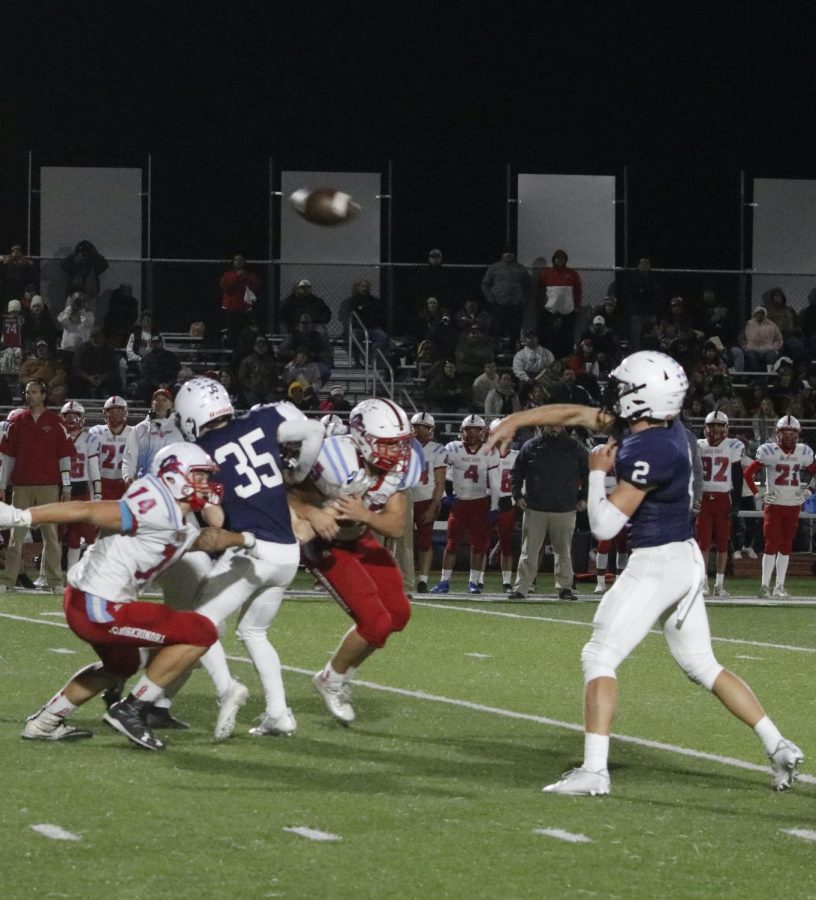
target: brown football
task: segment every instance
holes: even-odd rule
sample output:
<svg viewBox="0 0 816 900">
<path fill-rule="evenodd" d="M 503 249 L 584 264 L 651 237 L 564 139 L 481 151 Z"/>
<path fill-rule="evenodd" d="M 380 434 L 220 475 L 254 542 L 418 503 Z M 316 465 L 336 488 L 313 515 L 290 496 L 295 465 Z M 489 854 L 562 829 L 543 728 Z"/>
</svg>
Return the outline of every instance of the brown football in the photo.
<svg viewBox="0 0 816 900">
<path fill-rule="evenodd" d="M 293 208 L 305 219 L 314 224 L 325 226 L 332 226 L 342 224 L 351 220 L 360 212 L 360 206 L 354 202 L 350 195 L 344 192 L 329 188 L 301 188 L 292 193 L 289 200 Z"/>
</svg>

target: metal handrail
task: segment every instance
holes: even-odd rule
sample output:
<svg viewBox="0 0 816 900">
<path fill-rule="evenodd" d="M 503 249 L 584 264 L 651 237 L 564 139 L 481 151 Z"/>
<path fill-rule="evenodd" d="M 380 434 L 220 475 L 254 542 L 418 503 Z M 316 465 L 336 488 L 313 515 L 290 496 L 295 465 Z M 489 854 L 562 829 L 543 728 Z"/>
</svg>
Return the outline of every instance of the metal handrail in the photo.
<svg viewBox="0 0 816 900">
<path fill-rule="evenodd" d="M 377 347 L 374 352 L 372 371 L 372 393 L 376 398 L 377 392 L 377 383 L 379 382 L 383 387 L 390 399 L 394 399 L 394 372 L 393 368 L 381 349 Z M 378 359 L 381 360 L 385 368 L 385 372 L 388 376 L 388 381 L 381 375 L 378 369 Z"/>
<path fill-rule="evenodd" d="M 365 390 L 369 389 L 370 366 L 369 355 L 370 339 L 368 330 L 355 312 L 351 312 L 349 317 L 348 328 L 348 353 L 349 363 L 350 365 L 354 357 L 353 350 L 354 347 L 358 348 L 364 360 L 364 384 Z M 364 335 L 362 344 L 355 334 L 355 322 Z"/>
</svg>

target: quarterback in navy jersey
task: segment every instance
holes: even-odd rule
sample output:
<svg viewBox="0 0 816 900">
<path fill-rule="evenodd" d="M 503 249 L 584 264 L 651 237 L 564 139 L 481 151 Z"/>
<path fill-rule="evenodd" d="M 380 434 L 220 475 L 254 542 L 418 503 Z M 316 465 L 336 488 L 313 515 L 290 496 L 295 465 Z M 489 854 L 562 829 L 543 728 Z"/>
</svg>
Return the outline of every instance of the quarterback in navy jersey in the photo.
<svg viewBox="0 0 816 900">
<path fill-rule="evenodd" d="M 781 734 L 744 681 L 718 663 L 713 653 L 703 593 L 706 575 L 702 554 L 693 536 L 693 492 L 691 448 L 678 418 L 688 385 L 686 374 L 678 362 L 660 352 L 642 351 L 630 355 L 611 373 L 605 409 L 563 404 L 542 406 L 509 416 L 499 425 L 488 443 L 501 449 L 509 444 L 517 428 L 546 425 L 579 426 L 601 432 L 620 434 L 590 454 L 588 510 L 591 528 L 597 539 L 610 539 L 627 524 L 632 551 L 627 568 L 601 601 L 594 619 L 592 636 L 583 649 L 585 742 L 583 764 L 543 790 L 548 793 L 575 795 L 609 794 L 611 786 L 607 765 L 611 728 L 617 702 L 616 669 L 659 621 L 673 657 L 689 678 L 710 690 L 733 715 L 755 730 L 771 762 L 773 788 L 783 791 L 791 786 L 804 756 L 799 748 Z M 614 466 L 619 482 L 607 499 L 604 480 Z"/>
<path fill-rule="evenodd" d="M 290 402 L 253 407 L 247 414 L 236 416 L 228 394 L 218 381 L 198 377 L 182 384 L 175 403 L 181 431 L 210 454 L 220 467 L 216 477 L 224 487 L 222 507 L 232 530 L 254 537 L 251 550 L 229 551 L 210 566 L 209 560 L 190 559 L 190 580 L 199 584 L 186 594 L 193 597 L 194 609 L 222 625 L 231 614 L 242 609 L 237 631 L 258 673 L 264 691 L 266 715 L 258 726 L 249 731 L 255 736 L 292 734 L 297 726 L 294 716 L 287 706 L 280 660 L 266 633 L 297 570 L 301 551 L 293 530 L 285 485 L 303 480 L 318 459 L 325 432 L 319 421 L 310 421 Z M 248 689 L 230 674 L 220 641 L 201 660 L 214 682 L 220 703 L 214 733 L 216 740 L 228 738 L 234 729 L 238 710 L 247 700 Z M 299 444 L 298 456 L 291 467 L 283 464 L 281 445 Z"/>
</svg>

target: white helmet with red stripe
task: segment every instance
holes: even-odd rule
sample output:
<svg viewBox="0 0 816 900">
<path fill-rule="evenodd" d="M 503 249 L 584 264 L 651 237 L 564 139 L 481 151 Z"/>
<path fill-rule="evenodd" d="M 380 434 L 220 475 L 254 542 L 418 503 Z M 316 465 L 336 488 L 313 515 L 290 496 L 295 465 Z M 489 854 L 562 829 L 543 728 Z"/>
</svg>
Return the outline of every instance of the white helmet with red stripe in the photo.
<svg viewBox="0 0 816 900">
<path fill-rule="evenodd" d="M 223 486 L 216 482 L 210 482 L 210 476 L 218 471 L 218 467 L 212 458 L 198 445 L 186 442 L 177 442 L 162 448 L 156 455 L 150 465 L 150 474 L 162 481 L 176 500 L 188 503 L 193 510 L 201 510 L 206 504 L 219 505 L 223 494 Z"/>
<path fill-rule="evenodd" d="M 791 453 L 795 450 L 801 430 L 800 422 L 794 417 L 790 415 L 786 415 L 779 419 L 776 425 L 776 442 L 785 453 Z"/>
<path fill-rule="evenodd" d="M 434 438 L 435 422 L 434 417 L 430 414 L 426 412 L 416 412 L 410 420 L 414 435 L 421 444 L 425 445 Z"/>
<path fill-rule="evenodd" d="M 729 422 L 728 417 L 723 411 L 717 410 L 707 414 L 704 424 L 704 434 L 710 446 L 714 447 L 718 445 L 724 440 L 728 433 Z"/>
<path fill-rule="evenodd" d="M 484 419 L 478 415 L 474 414 L 470 414 L 464 418 L 460 426 L 459 433 L 460 439 L 466 448 L 472 448 L 477 449 L 486 441 L 488 434 L 488 429 Z"/>
<path fill-rule="evenodd" d="M 78 434 L 84 426 L 85 409 L 78 401 L 70 400 L 65 403 L 61 409 L 60 414 L 64 425 L 69 434 Z"/>
<path fill-rule="evenodd" d="M 402 408 L 391 400 L 383 398 L 363 400 L 352 409 L 349 419 L 349 428 L 350 434 L 359 452 L 366 461 L 377 469 L 388 471 L 407 464 L 410 453 L 412 434 L 411 426 L 407 416 Z"/>
<path fill-rule="evenodd" d="M 126 423 L 128 412 L 128 405 L 126 400 L 122 397 L 118 395 L 113 395 L 106 400 L 103 406 L 103 418 L 110 429 L 117 428 L 122 428 Z"/>
</svg>

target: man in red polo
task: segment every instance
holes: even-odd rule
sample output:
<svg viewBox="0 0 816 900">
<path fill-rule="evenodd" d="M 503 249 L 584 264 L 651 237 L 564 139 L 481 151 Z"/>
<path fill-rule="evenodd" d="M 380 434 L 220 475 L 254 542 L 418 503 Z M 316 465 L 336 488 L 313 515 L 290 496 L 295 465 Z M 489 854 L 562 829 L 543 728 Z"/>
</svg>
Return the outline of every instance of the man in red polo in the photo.
<svg viewBox="0 0 816 900">
<path fill-rule="evenodd" d="M 70 468 L 74 450 L 58 414 L 45 406 L 47 386 L 39 380 L 32 380 L 25 385 L 26 411 L 12 422 L 0 445 L 0 501 L 6 501 L 9 487 L 13 487 L 13 501 L 16 508 L 24 509 L 71 498 Z M 20 572 L 22 545 L 28 529 L 22 527 L 13 529 L 7 550 L 4 574 L 0 582 L 0 590 L 12 589 L 16 586 L 31 588 L 35 587 L 26 574 Z M 61 591 L 63 587 L 61 567 L 61 552 L 56 525 L 41 525 L 45 573 L 49 588 Z"/>
</svg>

